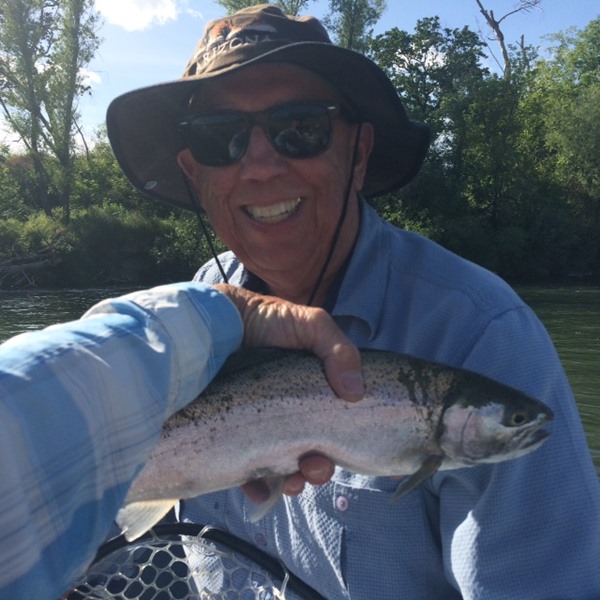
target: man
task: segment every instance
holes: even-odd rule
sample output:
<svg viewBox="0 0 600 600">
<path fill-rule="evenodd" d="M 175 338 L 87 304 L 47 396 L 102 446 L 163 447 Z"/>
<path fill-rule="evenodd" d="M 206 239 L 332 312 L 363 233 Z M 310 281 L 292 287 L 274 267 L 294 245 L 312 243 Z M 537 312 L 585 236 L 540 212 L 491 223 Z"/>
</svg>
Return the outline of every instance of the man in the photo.
<svg viewBox="0 0 600 600">
<path fill-rule="evenodd" d="M 160 287 L 101 302 L 77 321 L 18 336 L 0 345 L 0 555 L 0 599 L 57 599 L 81 574 L 106 536 L 129 487 L 157 441 L 163 421 L 196 397 L 220 368 L 226 357 L 243 343 L 246 347 L 270 345 L 309 349 L 322 358 L 333 390 L 348 401 L 361 397 L 359 354 L 325 312 L 223 285 L 214 287 L 190 283 Z"/>
<path fill-rule="evenodd" d="M 600 490 L 572 394 L 550 340 L 536 317 L 508 286 L 492 274 L 448 252 L 420 236 L 393 228 L 381 220 L 364 199 L 405 185 L 418 172 L 429 142 L 426 128 L 409 120 L 391 83 L 377 66 L 360 54 L 333 46 L 316 19 L 287 17 L 273 7 L 261 5 L 209 24 L 181 80 L 134 91 L 114 100 L 108 112 L 108 134 L 120 164 L 134 184 L 159 200 L 205 212 L 218 235 L 232 249 L 202 267 L 195 278 L 212 283 L 222 281 L 325 308 L 358 347 L 393 350 L 476 371 L 526 392 L 551 406 L 557 416 L 549 443 L 529 456 L 502 464 L 439 473 L 398 504 L 388 502 L 398 482 L 389 479 L 360 476 L 338 469 L 326 485 L 306 487 L 301 495 L 288 497 L 258 524 L 247 520 L 248 501 L 237 489 L 181 503 L 180 518 L 214 524 L 263 547 L 328 598 L 493 599 L 600 598 Z M 324 458 L 312 457 L 313 473 L 331 466 Z"/>
</svg>

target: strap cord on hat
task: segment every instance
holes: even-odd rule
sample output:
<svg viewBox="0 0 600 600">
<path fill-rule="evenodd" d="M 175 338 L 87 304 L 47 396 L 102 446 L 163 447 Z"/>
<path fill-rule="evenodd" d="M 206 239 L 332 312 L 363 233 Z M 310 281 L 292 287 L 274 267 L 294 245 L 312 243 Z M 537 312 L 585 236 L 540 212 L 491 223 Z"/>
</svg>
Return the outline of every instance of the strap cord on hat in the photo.
<svg viewBox="0 0 600 600">
<path fill-rule="evenodd" d="M 320 287 L 331 261 L 338 242 L 342 227 L 346 217 L 349 205 L 350 196 L 356 163 L 359 143 L 362 126 L 362 122 L 359 122 L 354 143 L 352 158 L 350 171 L 345 191 L 344 201 L 340 215 L 331 243 L 328 254 L 321 269 L 306 306 L 311 306 Z"/>
<path fill-rule="evenodd" d="M 192 204 L 203 234 L 207 243 L 212 256 L 216 263 L 224 283 L 229 283 L 229 280 L 220 261 L 212 240 L 205 220 L 204 211 L 201 206 L 194 189 L 191 185 L 187 176 L 182 172 L 182 176 Z"/>
</svg>

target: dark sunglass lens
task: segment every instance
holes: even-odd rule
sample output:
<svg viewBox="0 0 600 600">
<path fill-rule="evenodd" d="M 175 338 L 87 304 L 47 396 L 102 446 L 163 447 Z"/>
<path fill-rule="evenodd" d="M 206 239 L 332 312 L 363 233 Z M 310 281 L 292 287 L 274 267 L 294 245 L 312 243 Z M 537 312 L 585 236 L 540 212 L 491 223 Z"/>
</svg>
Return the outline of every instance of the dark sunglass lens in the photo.
<svg viewBox="0 0 600 600">
<path fill-rule="evenodd" d="M 269 113 L 268 126 L 268 131 L 270 139 L 279 152 L 286 156 L 293 158 L 309 158 L 323 153 L 329 147 L 331 132 L 331 122 L 328 107 L 317 104 L 298 104 L 275 108 Z"/>
<path fill-rule="evenodd" d="M 241 116 L 231 113 L 199 115 L 191 119 L 187 134 L 189 147 L 194 157 L 198 162 L 207 166 L 223 166 L 231 164 L 239 160 L 247 148 L 249 136 L 244 120 Z"/>
</svg>

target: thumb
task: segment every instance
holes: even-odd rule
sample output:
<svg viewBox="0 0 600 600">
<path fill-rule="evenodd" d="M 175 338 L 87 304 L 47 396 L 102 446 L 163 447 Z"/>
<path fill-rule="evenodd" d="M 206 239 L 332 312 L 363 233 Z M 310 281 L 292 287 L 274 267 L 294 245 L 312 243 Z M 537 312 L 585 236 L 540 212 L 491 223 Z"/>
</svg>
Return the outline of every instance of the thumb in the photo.
<svg viewBox="0 0 600 600">
<path fill-rule="evenodd" d="M 233 301 L 240 312 L 245 325 L 244 345 L 249 347 L 272 346 L 294 349 L 304 349 L 312 352 L 323 361 L 327 379 L 334 392 L 343 399 L 351 401 L 359 400 L 364 394 L 364 386 L 361 368 L 360 354 L 357 348 L 341 330 L 327 312 L 322 309 L 295 304 L 279 298 L 256 294 L 243 289 L 224 284 L 213 286 L 226 295 Z"/>
</svg>

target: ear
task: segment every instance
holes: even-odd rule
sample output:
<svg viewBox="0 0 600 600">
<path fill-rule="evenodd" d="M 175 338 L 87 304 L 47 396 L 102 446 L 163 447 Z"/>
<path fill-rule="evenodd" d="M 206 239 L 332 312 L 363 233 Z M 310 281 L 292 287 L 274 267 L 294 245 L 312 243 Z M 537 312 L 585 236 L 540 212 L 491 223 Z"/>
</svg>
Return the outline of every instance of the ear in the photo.
<svg viewBox="0 0 600 600">
<path fill-rule="evenodd" d="M 361 126 L 357 149 L 354 176 L 354 183 L 357 190 L 360 191 L 363 186 L 365 177 L 367 170 L 368 162 L 374 143 L 374 129 L 371 123 L 367 122 L 363 122 Z"/>
<path fill-rule="evenodd" d="M 187 148 L 177 153 L 177 163 L 184 173 L 190 180 L 194 181 L 197 170 L 197 163 L 193 157 L 190 150 Z"/>
</svg>

